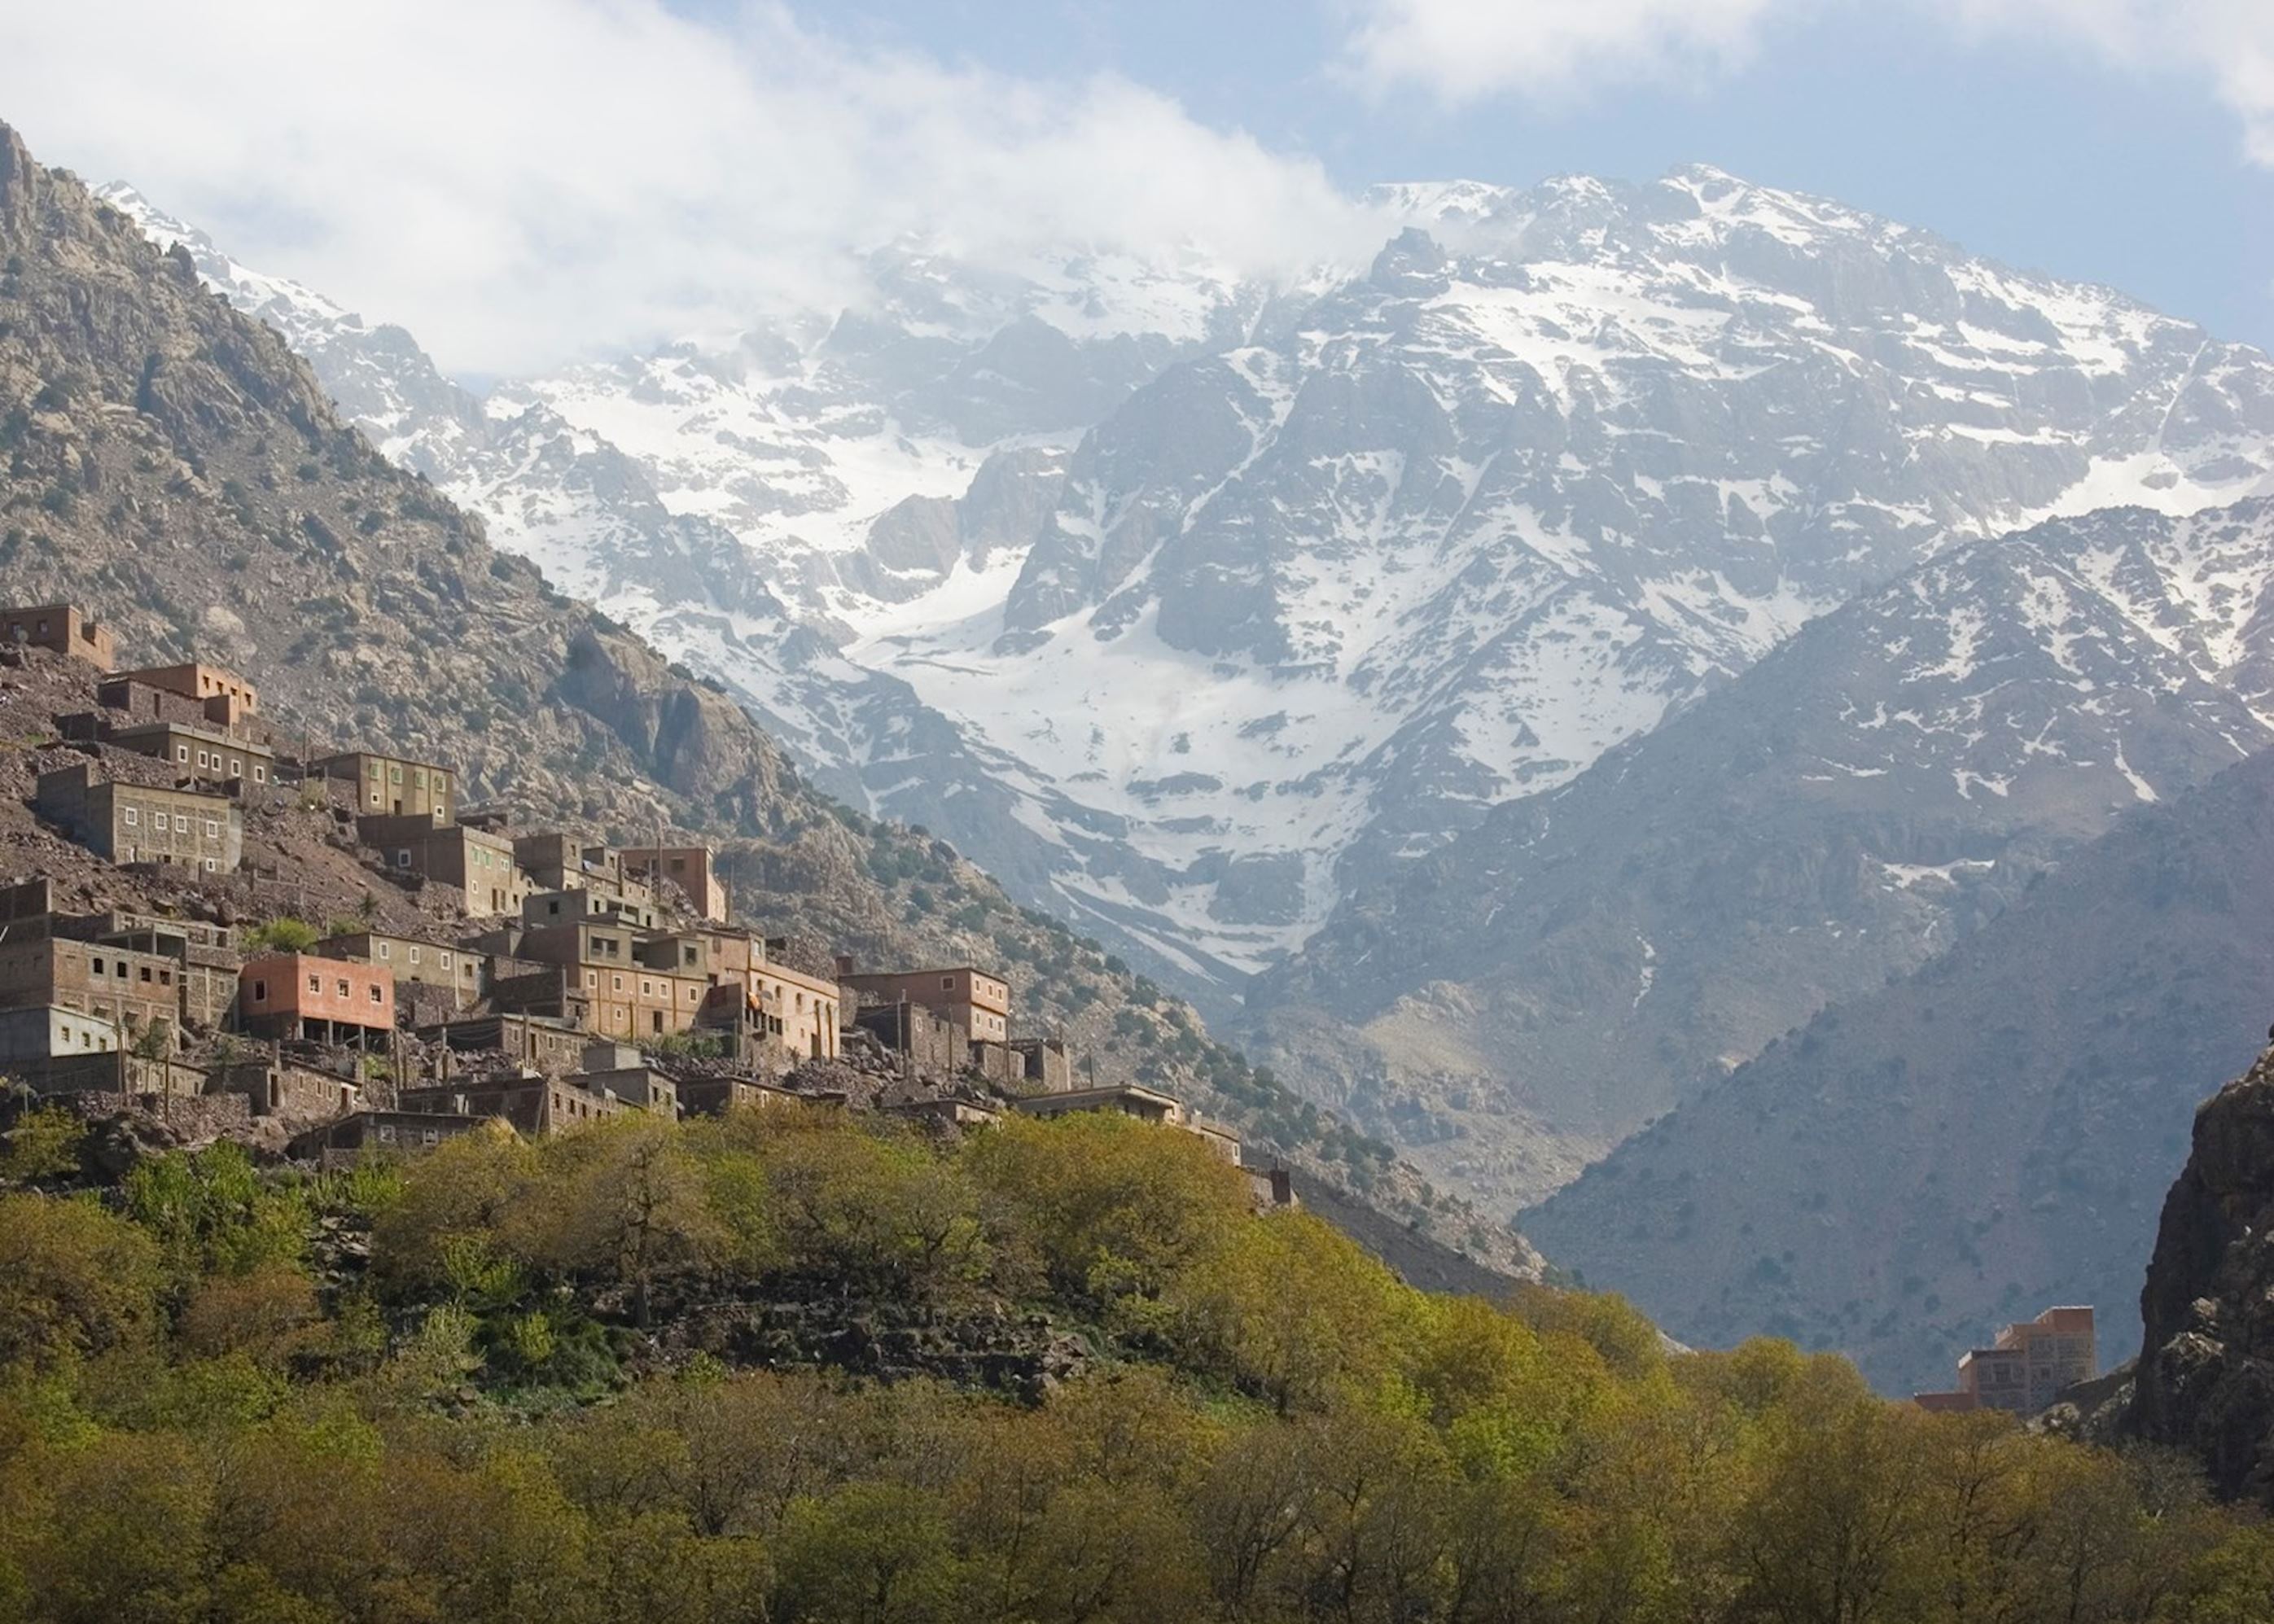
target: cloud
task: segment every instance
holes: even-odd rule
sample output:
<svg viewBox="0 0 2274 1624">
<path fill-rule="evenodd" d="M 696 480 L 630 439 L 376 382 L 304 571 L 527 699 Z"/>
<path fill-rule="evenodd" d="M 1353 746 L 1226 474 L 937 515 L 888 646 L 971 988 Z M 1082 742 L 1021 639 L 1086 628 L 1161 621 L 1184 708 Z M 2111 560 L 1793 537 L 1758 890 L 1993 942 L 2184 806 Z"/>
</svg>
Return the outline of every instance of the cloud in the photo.
<svg viewBox="0 0 2274 1624">
<path fill-rule="evenodd" d="M 1329 252 L 1364 252 L 1358 215 L 1316 165 L 1197 123 L 1171 100 L 1113 77 L 1043 84 L 903 54 L 850 54 L 774 6 L 753 5 L 722 20 L 693 20 L 653 0 L 77 0 L 0 6 L 0 109 L 45 162 L 66 163 L 93 181 L 122 177 L 253 266 L 294 276 L 374 319 L 403 322 L 454 370 L 525 372 L 579 351 L 747 322 L 756 312 L 850 301 L 850 250 L 922 230 L 983 261 L 1072 242 L 1148 251 L 1193 239 L 1242 268 L 1272 269 Z"/>
<path fill-rule="evenodd" d="M 1412 85 L 1455 105 L 1507 92 L 1534 101 L 1564 102 L 1612 82 L 1708 77 L 1741 64 L 1751 56 L 1771 15 L 1802 10 L 1800 0 L 1367 0 L 1346 43 L 1352 76 L 1377 90 Z"/>
<path fill-rule="evenodd" d="M 1345 44 L 1349 73 L 1376 91 L 1411 86 L 1457 105 L 1502 94 L 1549 104 L 1567 101 L 1617 82 L 1709 79 L 1747 64 L 1773 26 L 1808 22 L 1872 0 L 1357 0 Z M 2121 69 L 2180 72 L 2203 80 L 2241 122 L 2245 151 L 2253 163 L 2274 169 L 2274 0 L 1889 0 L 1909 8 L 1922 26 L 1945 29 L 1976 43 L 2044 50 L 2083 48 Z"/>
<path fill-rule="evenodd" d="M 2241 121 L 2246 154 L 2258 167 L 2274 168 L 2274 0 L 1933 0 L 1937 9 L 1971 36 L 2041 45 L 2047 42 L 2082 44 L 2119 67 L 2182 72 L 2207 79 L 2218 97 Z"/>
</svg>

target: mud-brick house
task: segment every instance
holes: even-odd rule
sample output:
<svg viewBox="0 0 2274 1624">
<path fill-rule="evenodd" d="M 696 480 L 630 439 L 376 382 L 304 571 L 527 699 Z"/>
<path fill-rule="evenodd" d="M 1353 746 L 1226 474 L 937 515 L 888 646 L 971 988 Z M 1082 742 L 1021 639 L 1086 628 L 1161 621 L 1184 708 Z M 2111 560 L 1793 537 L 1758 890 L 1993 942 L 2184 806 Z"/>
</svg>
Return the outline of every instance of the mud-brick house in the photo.
<svg viewBox="0 0 2274 1624">
<path fill-rule="evenodd" d="M 484 955 L 440 942 L 370 931 L 333 935 L 312 944 L 318 954 L 387 967 L 394 973 L 399 1001 L 407 982 L 446 992 L 450 1011 L 471 1009 L 484 995 Z"/>
<path fill-rule="evenodd" d="M 1003 976 L 968 966 L 879 974 L 854 974 L 850 959 L 840 959 L 838 980 L 862 1009 L 907 1004 L 931 1010 L 955 1024 L 970 1041 L 1001 1043 L 1008 1041 L 1012 1010 L 1010 989 Z"/>
<path fill-rule="evenodd" d="M 501 1118 L 521 1132 L 533 1136 L 563 1132 L 589 1122 L 648 1108 L 611 1094 L 594 1093 L 562 1079 L 525 1074 L 518 1077 L 491 1079 L 399 1090 L 397 1107 L 407 1113 L 428 1110 L 452 1116 Z"/>
<path fill-rule="evenodd" d="M 315 1162 L 324 1169 L 345 1166 L 372 1154 L 412 1154 L 433 1148 L 444 1141 L 481 1129 L 488 1119 L 471 1115 L 396 1110 L 359 1110 L 298 1134 L 289 1141 L 288 1153 L 297 1159 Z"/>
<path fill-rule="evenodd" d="M 184 867 L 213 874 L 236 872 L 243 854 L 243 816 L 239 808 L 224 797 L 195 791 L 129 784 L 108 779 L 94 763 L 81 763 L 41 775 L 35 786 L 34 808 L 40 816 L 64 831 L 73 840 L 116 864 L 158 863 Z"/>
<path fill-rule="evenodd" d="M 106 673 L 115 663 L 115 642 L 110 631 L 72 605 L 56 604 L 0 610 L 0 637 L 17 644 L 39 647 L 82 660 Z"/>
<path fill-rule="evenodd" d="M 464 893 L 467 912 L 478 917 L 516 916 L 522 910 L 529 888 L 526 876 L 515 861 L 513 842 L 491 831 L 412 814 L 364 816 L 358 819 L 358 839 L 378 853 L 382 866 L 393 873 L 418 877 L 456 886 Z"/>
<path fill-rule="evenodd" d="M 239 972 L 238 1025 L 242 1031 L 269 1040 L 295 1039 L 365 1045 L 385 1041 L 395 1025 L 394 974 L 382 966 L 304 953 L 275 953 L 250 959 Z"/>
<path fill-rule="evenodd" d="M 160 1023 L 177 1035 L 183 1017 L 180 966 L 175 959 L 162 955 L 51 936 L 26 941 L 0 941 L 0 1009 L 60 1009 L 102 1019 L 118 1026 L 129 1043 Z"/>
<path fill-rule="evenodd" d="M 198 703 L 207 719 L 231 726 L 245 721 L 258 711 L 257 689 L 239 675 L 224 668 L 196 662 L 188 662 L 167 666 L 147 667 L 115 673 L 114 679 L 166 690 Z"/>
<path fill-rule="evenodd" d="M 122 1047 L 124 1037 L 117 1022 L 63 1006 L 41 1006 L 0 1010 L 0 1075 L 25 1063 L 41 1062 L 72 1055 L 116 1051 Z"/>
<path fill-rule="evenodd" d="M 102 742 L 171 764 L 177 779 L 239 795 L 263 788 L 275 781 L 275 756 L 267 746 L 209 727 L 162 719 L 100 726 Z"/>
<path fill-rule="evenodd" d="M 708 846 L 624 847 L 617 853 L 625 876 L 636 876 L 660 891 L 659 882 L 668 880 L 684 894 L 701 920 L 722 923 L 729 917 L 730 894 L 719 871 L 717 853 Z"/>
<path fill-rule="evenodd" d="M 451 824 L 457 814 L 458 800 L 455 773 L 440 764 L 366 751 L 350 751 L 322 757 L 309 764 L 312 774 L 356 785 L 358 812 L 366 816 L 418 817 L 437 825 Z"/>
<path fill-rule="evenodd" d="M 1085 1111 L 1109 1111 L 1164 1125 L 1176 1127 L 1199 1136 L 1217 1155 L 1237 1165 L 1241 1160 L 1240 1140 L 1227 1129 L 1195 1116 L 1177 1097 L 1134 1082 L 1033 1095 L 1015 1101 L 1015 1109 L 1032 1116 L 1049 1117 Z"/>
</svg>

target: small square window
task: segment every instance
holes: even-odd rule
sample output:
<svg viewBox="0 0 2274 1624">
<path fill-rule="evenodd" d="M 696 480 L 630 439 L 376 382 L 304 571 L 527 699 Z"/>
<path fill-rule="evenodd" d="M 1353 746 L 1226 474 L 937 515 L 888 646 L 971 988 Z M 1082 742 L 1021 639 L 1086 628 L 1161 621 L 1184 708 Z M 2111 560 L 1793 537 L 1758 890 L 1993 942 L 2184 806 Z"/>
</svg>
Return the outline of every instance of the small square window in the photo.
<svg viewBox="0 0 2274 1624">
<path fill-rule="evenodd" d="M 381 1004 L 383 1001 L 382 989 L 380 985 L 374 982 L 368 989 L 369 1002 L 375 1005 Z"/>
<path fill-rule="evenodd" d="M 124 810 L 124 822 L 126 827 L 139 827 L 139 808 L 129 807 Z"/>
<path fill-rule="evenodd" d="M 343 978 L 335 980 L 335 996 L 342 998 L 345 998 L 350 996 L 350 987 L 349 981 Z"/>
<path fill-rule="evenodd" d="M 177 762 L 185 764 L 191 760 L 189 746 L 184 744 L 177 747 Z"/>
<path fill-rule="evenodd" d="M 312 974 L 307 976 L 307 991 L 313 996 L 320 994 L 320 976 Z"/>
</svg>

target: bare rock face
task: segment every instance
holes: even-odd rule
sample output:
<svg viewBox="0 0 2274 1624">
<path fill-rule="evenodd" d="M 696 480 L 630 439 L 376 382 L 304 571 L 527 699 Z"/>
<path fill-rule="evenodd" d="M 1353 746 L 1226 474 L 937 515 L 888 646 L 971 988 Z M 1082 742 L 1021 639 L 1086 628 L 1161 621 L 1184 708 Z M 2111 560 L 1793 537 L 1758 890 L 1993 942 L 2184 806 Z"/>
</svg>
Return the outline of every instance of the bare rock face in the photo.
<svg viewBox="0 0 2274 1624">
<path fill-rule="evenodd" d="M 2219 1494 L 2274 1504 L 2274 1050 L 2268 1051 L 2247 1074 L 2203 1104 L 2195 1118 L 2191 1157 L 2168 1197 L 2141 1303 L 2146 1332 L 2127 1429 L 2135 1437 L 2183 1449 L 2201 1461 Z"/>
</svg>

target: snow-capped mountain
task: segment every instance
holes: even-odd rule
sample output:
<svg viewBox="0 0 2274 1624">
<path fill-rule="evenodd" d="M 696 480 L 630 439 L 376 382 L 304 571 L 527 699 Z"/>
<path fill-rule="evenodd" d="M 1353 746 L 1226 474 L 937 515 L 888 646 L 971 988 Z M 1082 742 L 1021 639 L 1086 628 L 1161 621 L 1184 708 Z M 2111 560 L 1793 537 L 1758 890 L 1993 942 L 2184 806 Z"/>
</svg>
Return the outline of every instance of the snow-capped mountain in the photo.
<svg viewBox="0 0 2274 1624">
<path fill-rule="evenodd" d="M 1285 1072 L 1323 1081 L 1355 1118 L 1399 1137 L 1434 1176 L 1509 1206 L 1545 1194 L 1598 1153 L 1816 1013 L 1915 969 L 2012 903 L 2042 870 L 2134 806 L 2171 798 L 2274 742 L 2274 500 L 2179 518 L 2136 508 L 2107 510 L 1954 548 L 1815 621 L 1733 681 L 1554 791 L 1500 807 L 1442 850 L 1347 899 L 1303 952 L 1253 994 L 1265 1041 Z"/>
<path fill-rule="evenodd" d="M 2274 365 L 2106 291 L 2004 270 L 1922 232 L 1698 168 L 1638 187 L 1568 178 L 1525 192 L 1467 182 L 1382 188 L 1367 200 L 1395 233 L 1373 266 L 1264 288 L 1190 251 L 1151 261 L 1082 253 L 983 270 L 926 244 L 880 248 L 844 307 L 508 385 L 482 403 L 431 388 L 410 341 L 192 247 L 215 285 L 285 327 L 357 416 L 560 580 L 744 695 L 832 791 L 943 832 L 1020 891 L 1226 1009 L 1243 980 L 1298 950 L 1344 901 L 1456 838 L 1493 806 L 1567 785 L 1608 750 L 1742 673 L 1811 619 L 1958 542 L 2120 501 L 2178 513 L 2274 486 Z"/>
</svg>

